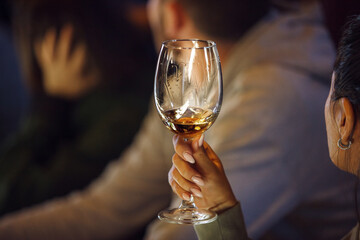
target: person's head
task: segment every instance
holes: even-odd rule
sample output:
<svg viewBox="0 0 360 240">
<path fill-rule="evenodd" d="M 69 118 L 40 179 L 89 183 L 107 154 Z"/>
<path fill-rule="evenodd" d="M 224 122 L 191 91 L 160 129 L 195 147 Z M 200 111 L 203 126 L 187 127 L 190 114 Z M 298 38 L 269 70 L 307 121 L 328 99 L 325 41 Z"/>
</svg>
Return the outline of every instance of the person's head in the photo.
<svg viewBox="0 0 360 240">
<path fill-rule="evenodd" d="M 162 41 L 170 39 L 193 38 L 206 38 L 218 41 L 235 41 L 251 28 L 254 24 L 268 12 L 269 8 L 269 0 L 224 0 L 220 1 L 216 0 L 148 0 L 148 12 L 150 24 L 153 31 L 155 44 L 159 46 Z"/>
<path fill-rule="evenodd" d="M 14 29 L 15 39 L 17 43 L 25 77 L 29 85 L 35 94 L 41 94 L 44 92 L 43 85 L 43 74 L 36 57 L 35 50 L 36 43 L 43 39 L 47 32 L 51 29 L 55 29 L 57 37 L 58 37 L 63 27 L 70 24 L 73 28 L 73 33 L 71 49 L 79 43 L 84 44 L 86 49 L 86 60 L 84 68 L 84 73 L 88 73 L 96 69 L 98 76 L 100 85 L 116 85 L 127 86 L 133 82 L 129 80 L 135 71 L 136 61 L 133 47 L 136 41 L 134 41 L 134 32 L 129 24 L 124 18 L 122 13 L 109 11 L 108 6 L 100 0 L 16 0 L 14 6 Z"/>
<path fill-rule="evenodd" d="M 358 175 L 360 163 L 360 103 L 360 15 L 351 21 L 344 33 L 340 44 L 332 78 L 332 84 L 325 107 L 325 114 L 329 151 L 330 157 L 335 165 L 341 169 L 354 174 Z"/>
</svg>

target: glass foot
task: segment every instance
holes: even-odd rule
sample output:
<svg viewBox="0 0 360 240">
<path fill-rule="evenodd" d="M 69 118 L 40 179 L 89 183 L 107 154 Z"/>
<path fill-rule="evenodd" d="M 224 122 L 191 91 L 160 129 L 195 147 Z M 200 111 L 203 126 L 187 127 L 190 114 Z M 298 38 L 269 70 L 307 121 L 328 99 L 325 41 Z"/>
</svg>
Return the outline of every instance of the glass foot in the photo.
<svg viewBox="0 0 360 240">
<path fill-rule="evenodd" d="M 217 214 L 214 212 L 208 210 L 193 208 L 179 208 L 175 209 L 169 210 L 164 210 L 159 213 L 158 216 L 159 219 L 170 223 L 181 224 L 190 224 L 194 225 L 203 224 L 209 223 L 215 221 L 217 218 Z"/>
</svg>

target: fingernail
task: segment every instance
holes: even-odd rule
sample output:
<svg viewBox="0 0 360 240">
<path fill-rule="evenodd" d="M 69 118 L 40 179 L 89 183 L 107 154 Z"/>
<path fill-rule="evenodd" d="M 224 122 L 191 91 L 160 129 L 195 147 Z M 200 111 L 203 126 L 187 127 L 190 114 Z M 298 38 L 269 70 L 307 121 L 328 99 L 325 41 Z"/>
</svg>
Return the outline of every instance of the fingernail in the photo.
<svg viewBox="0 0 360 240">
<path fill-rule="evenodd" d="M 195 188 L 191 188 L 190 191 L 196 196 L 202 198 L 203 196 L 201 192 L 197 189 Z"/>
<path fill-rule="evenodd" d="M 188 153 L 184 153 L 183 156 L 187 162 L 190 162 L 188 163 L 194 164 L 195 163 L 195 159 Z"/>
<path fill-rule="evenodd" d="M 204 139 L 204 135 L 202 134 L 198 142 L 199 147 L 201 147 L 203 144 Z"/>
<path fill-rule="evenodd" d="M 191 178 L 193 182 L 200 186 L 204 186 L 204 181 L 200 178 L 202 177 L 195 176 Z"/>
<path fill-rule="evenodd" d="M 190 195 L 186 193 L 183 193 L 182 195 L 183 199 L 188 200 L 186 201 L 190 201 Z"/>
</svg>

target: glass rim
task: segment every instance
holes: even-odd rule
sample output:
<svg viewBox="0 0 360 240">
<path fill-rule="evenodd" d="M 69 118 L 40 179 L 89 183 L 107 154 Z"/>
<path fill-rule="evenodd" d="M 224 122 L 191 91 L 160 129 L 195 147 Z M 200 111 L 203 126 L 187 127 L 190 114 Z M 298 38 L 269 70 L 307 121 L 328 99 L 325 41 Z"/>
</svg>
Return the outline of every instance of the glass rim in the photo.
<svg viewBox="0 0 360 240">
<path fill-rule="evenodd" d="M 216 47 L 216 43 L 214 41 L 210 40 L 192 39 L 174 39 L 170 40 L 167 40 L 162 42 L 162 46 L 165 47 L 173 49 L 206 49 Z M 200 42 L 209 44 L 207 46 L 199 47 L 189 47 L 175 46 L 170 44 L 176 42 Z"/>
</svg>

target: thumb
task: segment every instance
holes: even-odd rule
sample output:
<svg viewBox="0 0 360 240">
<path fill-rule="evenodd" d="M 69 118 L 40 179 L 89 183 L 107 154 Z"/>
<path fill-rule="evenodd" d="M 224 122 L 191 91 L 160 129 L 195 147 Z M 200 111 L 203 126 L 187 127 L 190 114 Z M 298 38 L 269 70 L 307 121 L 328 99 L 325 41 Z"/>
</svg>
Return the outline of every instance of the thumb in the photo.
<svg viewBox="0 0 360 240">
<path fill-rule="evenodd" d="M 214 151 L 207 142 L 204 142 L 204 148 L 206 152 L 209 157 L 209 158 L 217 167 L 219 169 L 224 172 L 223 167 L 222 163 L 220 159 Z"/>
<path fill-rule="evenodd" d="M 201 148 L 200 146 L 197 151 L 193 153 L 193 156 L 195 160 L 197 169 L 203 176 L 207 176 L 212 174 L 214 173 L 218 174 L 219 170 L 222 171 L 222 165 L 220 160 L 213 150 L 211 148 L 205 141 L 203 145 Z"/>
</svg>

